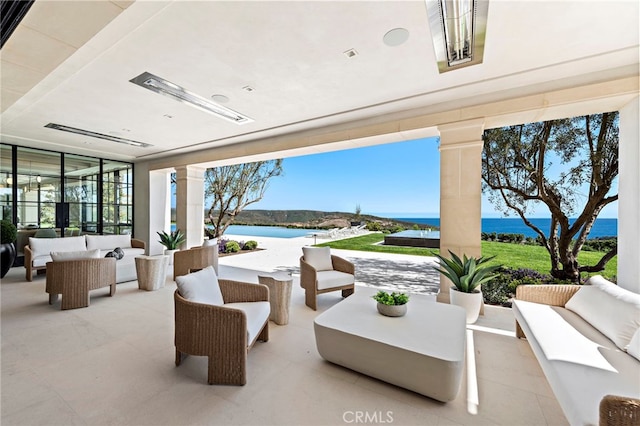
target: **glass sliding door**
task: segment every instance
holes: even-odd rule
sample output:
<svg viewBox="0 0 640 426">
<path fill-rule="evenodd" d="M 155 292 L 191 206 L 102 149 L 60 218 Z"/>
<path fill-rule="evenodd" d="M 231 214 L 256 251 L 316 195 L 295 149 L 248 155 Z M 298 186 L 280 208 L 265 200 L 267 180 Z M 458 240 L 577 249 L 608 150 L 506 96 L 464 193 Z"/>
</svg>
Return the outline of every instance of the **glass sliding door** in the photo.
<svg viewBox="0 0 640 426">
<path fill-rule="evenodd" d="M 102 177 L 103 195 L 102 199 L 103 203 L 103 234 L 121 234 L 132 233 L 133 221 L 133 165 L 129 163 L 118 162 L 116 161 L 104 160 Z"/>
<path fill-rule="evenodd" d="M 99 230 L 99 195 L 100 159 L 69 154 L 64 154 L 64 177 L 65 181 L 64 204 L 62 208 L 67 214 L 68 221 L 65 225 L 65 236 L 73 236 L 87 234 L 97 234 Z"/>
<path fill-rule="evenodd" d="M 22 228 L 56 228 L 56 205 L 61 202 L 61 179 L 60 175 L 61 153 L 17 147 L 17 198 L 16 202 L 18 226 Z"/>
<path fill-rule="evenodd" d="M 0 145 L 0 219 L 13 221 L 13 183 L 14 179 L 12 167 L 13 158 L 12 147 L 8 145 Z"/>
</svg>

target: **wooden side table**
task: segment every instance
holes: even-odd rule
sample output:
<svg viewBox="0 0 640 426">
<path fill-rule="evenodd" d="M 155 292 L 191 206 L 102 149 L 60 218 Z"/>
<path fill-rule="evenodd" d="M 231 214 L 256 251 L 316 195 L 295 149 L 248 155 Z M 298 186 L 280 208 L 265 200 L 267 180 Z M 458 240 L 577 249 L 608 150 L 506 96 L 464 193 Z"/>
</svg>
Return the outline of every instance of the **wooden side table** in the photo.
<svg viewBox="0 0 640 426">
<path fill-rule="evenodd" d="M 157 290 L 164 287 L 166 278 L 167 268 L 169 261 L 169 256 L 163 255 L 158 256 L 138 256 L 135 258 L 137 278 L 139 289 L 150 291 Z"/>
<path fill-rule="evenodd" d="M 271 310 L 270 315 L 270 319 L 279 325 L 286 325 L 289 321 L 289 311 L 292 287 L 292 278 L 289 274 L 283 273 L 258 275 L 258 283 L 268 286 L 270 294 L 269 298 Z"/>
</svg>

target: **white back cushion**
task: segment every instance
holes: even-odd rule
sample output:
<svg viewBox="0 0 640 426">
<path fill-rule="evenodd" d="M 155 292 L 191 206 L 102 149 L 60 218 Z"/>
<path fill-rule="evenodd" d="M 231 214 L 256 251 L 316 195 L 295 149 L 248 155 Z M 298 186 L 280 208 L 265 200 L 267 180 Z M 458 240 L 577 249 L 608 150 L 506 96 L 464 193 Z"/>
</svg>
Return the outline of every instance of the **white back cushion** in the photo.
<svg viewBox="0 0 640 426">
<path fill-rule="evenodd" d="M 322 271 L 333 270 L 333 267 L 331 259 L 330 248 L 328 247 L 302 247 L 305 262 L 309 264 L 318 271 Z"/>
<path fill-rule="evenodd" d="M 590 278 L 576 294 L 570 298 L 564 307 L 579 315 L 616 344 L 619 349 L 626 350 L 635 332 L 640 326 L 640 294 L 636 294 L 622 288 L 598 275 Z"/>
<path fill-rule="evenodd" d="M 84 259 L 101 258 L 100 250 L 85 250 L 81 251 L 75 251 L 51 252 L 50 254 L 53 261 L 75 260 L 80 259 Z"/>
<path fill-rule="evenodd" d="M 112 250 L 118 247 L 123 248 L 131 248 L 131 235 L 86 235 L 87 245 L 88 250 L 98 249 L 105 250 Z"/>
<path fill-rule="evenodd" d="M 34 257 L 46 255 L 47 256 L 53 251 L 57 252 L 66 251 L 83 251 L 87 249 L 86 247 L 85 236 L 80 236 L 76 237 L 56 238 L 39 238 L 29 237 L 29 247 L 31 248 Z"/>
<path fill-rule="evenodd" d="M 180 295 L 184 298 L 193 302 L 219 306 L 224 304 L 224 302 L 216 274 L 212 266 L 208 267 L 196 272 L 177 277 L 176 282 Z"/>
</svg>

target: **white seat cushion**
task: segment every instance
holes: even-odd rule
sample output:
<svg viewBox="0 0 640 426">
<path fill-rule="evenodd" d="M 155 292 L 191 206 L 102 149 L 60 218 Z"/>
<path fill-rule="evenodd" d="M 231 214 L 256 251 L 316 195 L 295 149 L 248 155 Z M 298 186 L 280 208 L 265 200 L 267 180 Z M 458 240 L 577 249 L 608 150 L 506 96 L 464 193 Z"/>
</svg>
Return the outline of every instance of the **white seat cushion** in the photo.
<svg viewBox="0 0 640 426">
<path fill-rule="evenodd" d="M 208 267 L 196 272 L 177 277 L 176 282 L 180 295 L 186 299 L 193 302 L 219 306 L 224 304 L 223 298 L 215 272 L 212 266 Z"/>
<path fill-rule="evenodd" d="M 242 310 L 245 314 L 247 318 L 248 345 L 252 344 L 262 329 L 270 314 L 270 303 L 266 301 L 262 301 L 260 302 L 245 302 L 229 303 L 224 305 L 225 308 L 230 308 Z"/>
<path fill-rule="evenodd" d="M 32 266 L 36 268 L 43 267 L 47 265 L 45 264 L 52 261 L 51 255 L 47 254 L 48 255 L 43 255 L 37 256 L 32 258 Z"/>
<path fill-rule="evenodd" d="M 54 262 L 67 260 L 88 259 L 101 258 L 100 250 L 84 250 L 82 251 L 73 251 L 51 252 L 50 254 L 51 258 Z"/>
<path fill-rule="evenodd" d="M 634 334 L 640 327 L 640 294 L 635 294 L 616 285 L 600 276 L 594 276 L 589 279 L 585 285 L 572 296 L 564 307 L 576 313 L 615 343 L 618 348 L 626 350 Z"/>
<path fill-rule="evenodd" d="M 356 281 L 354 275 L 353 275 L 338 271 L 331 270 L 329 271 L 320 271 L 316 273 L 317 281 L 316 285 L 318 290 L 322 290 L 336 287 L 340 287 L 352 284 Z"/>
<path fill-rule="evenodd" d="M 333 268 L 330 251 L 330 247 L 303 247 L 304 260 L 317 271 L 322 271 L 333 270 Z"/>
</svg>

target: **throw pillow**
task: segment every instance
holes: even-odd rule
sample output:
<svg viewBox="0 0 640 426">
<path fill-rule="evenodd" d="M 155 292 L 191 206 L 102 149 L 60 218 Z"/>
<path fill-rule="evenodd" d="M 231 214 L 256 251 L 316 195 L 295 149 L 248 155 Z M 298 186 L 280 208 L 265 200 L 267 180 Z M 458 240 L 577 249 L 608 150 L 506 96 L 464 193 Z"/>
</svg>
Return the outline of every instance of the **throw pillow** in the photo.
<svg viewBox="0 0 640 426">
<path fill-rule="evenodd" d="M 585 320 L 615 343 L 618 348 L 626 350 L 635 332 L 640 326 L 640 294 L 636 294 L 622 288 L 598 275 L 591 277 L 579 291 L 566 302 L 565 308 L 574 312 Z"/>
<path fill-rule="evenodd" d="M 119 260 L 123 258 L 125 254 L 121 247 L 116 247 L 113 251 L 116 256 L 115 256 L 117 260 Z"/>
<path fill-rule="evenodd" d="M 224 304 L 224 300 L 221 292 L 216 274 L 212 266 L 208 266 L 200 271 L 177 277 L 176 282 L 180 295 L 184 298 L 193 302 L 220 306 Z"/>
<path fill-rule="evenodd" d="M 83 251 L 70 251 L 54 252 L 50 252 L 50 255 L 53 261 L 76 260 L 81 259 L 85 259 L 100 258 L 100 250 L 85 250 Z"/>
<path fill-rule="evenodd" d="M 640 361 L 640 327 L 634 334 L 628 347 L 627 352 L 629 354 Z"/>
<path fill-rule="evenodd" d="M 333 268 L 330 251 L 330 247 L 303 247 L 304 260 L 309 264 L 315 269 L 319 271 L 333 270 Z"/>
</svg>

